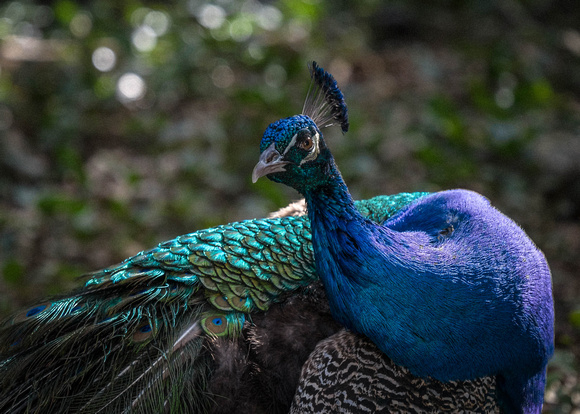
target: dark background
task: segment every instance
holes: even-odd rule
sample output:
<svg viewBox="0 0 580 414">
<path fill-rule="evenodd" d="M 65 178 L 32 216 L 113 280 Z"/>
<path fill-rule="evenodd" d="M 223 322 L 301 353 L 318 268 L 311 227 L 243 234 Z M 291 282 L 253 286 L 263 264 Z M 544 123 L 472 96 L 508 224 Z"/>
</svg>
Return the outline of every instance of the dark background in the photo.
<svg viewBox="0 0 580 414">
<path fill-rule="evenodd" d="M 307 62 L 314 59 L 336 76 L 349 104 L 351 129 L 345 136 L 335 127 L 324 133 L 355 198 L 409 191 L 434 191 L 461 186 L 484 194 L 501 210 L 516 220 L 545 253 L 552 268 L 556 309 L 556 353 L 550 366 L 545 412 L 559 413 L 580 411 L 578 372 L 580 313 L 580 2 L 551 0 L 441 1 L 317 0 L 267 2 L 222 0 L 209 3 L 199 0 L 165 2 L 101 0 L 80 2 L 64 1 L 4 1 L 0 7 L 0 317 L 44 296 L 64 292 L 78 285 L 81 273 L 108 266 L 168 238 L 226 222 L 262 216 L 298 197 L 296 193 L 263 179 L 253 186 L 249 176 L 258 156 L 258 143 L 268 123 L 300 112 L 309 83 Z"/>
</svg>

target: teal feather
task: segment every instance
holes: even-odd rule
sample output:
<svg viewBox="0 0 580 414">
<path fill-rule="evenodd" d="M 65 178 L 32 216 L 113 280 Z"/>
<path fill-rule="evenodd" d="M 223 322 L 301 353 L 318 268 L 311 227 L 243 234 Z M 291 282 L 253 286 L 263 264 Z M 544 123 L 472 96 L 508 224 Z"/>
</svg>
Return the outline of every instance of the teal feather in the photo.
<svg viewBox="0 0 580 414">
<path fill-rule="evenodd" d="M 203 412 L 215 409 L 219 397 L 213 390 L 212 381 L 217 381 L 215 349 L 228 346 L 229 341 L 246 341 L 241 334 L 243 329 L 253 329 L 252 321 L 277 303 L 284 303 L 318 281 L 314 263 L 309 220 L 304 216 L 249 220 L 216 227 L 181 236 L 133 256 L 122 263 L 87 275 L 84 286 L 68 295 L 43 302 L 13 316 L 0 327 L 0 412 Z M 361 211 L 380 222 L 426 194 L 414 193 L 380 197 L 357 203 Z"/>
</svg>

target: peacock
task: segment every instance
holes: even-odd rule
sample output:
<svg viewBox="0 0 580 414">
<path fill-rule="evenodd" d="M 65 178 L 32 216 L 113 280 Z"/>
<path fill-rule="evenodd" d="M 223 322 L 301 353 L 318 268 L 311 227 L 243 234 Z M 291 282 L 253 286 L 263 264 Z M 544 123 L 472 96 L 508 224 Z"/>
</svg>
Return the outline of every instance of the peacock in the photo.
<svg viewBox="0 0 580 414">
<path fill-rule="evenodd" d="M 431 377 L 413 375 L 412 369 L 396 362 L 367 336 L 335 317 L 331 294 L 315 263 L 316 249 L 304 203 L 292 205 L 267 218 L 232 223 L 180 236 L 134 256 L 117 265 L 84 276 L 84 285 L 71 293 L 42 301 L 10 317 L 0 327 L 0 412 L 15 413 L 34 412 L 139 413 L 180 412 L 245 413 L 400 412 L 499 412 L 497 393 L 502 379 L 492 374 L 476 378 L 439 381 L 435 375 Z M 353 202 L 361 215 L 382 226 L 432 195 L 425 193 L 404 193 Z M 315 86 L 320 89 L 320 76 L 314 76 Z"/>
<path fill-rule="evenodd" d="M 310 226 L 303 203 L 294 204 L 267 218 L 227 224 L 181 236 L 132 257 L 122 263 L 84 276 L 85 282 L 78 290 L 31 306 L 7 319 L 0 328 L 0 413 L 155 413 L 166 412 L 257 413 L 318 412 L 336 412 L 338 403 L 344 412 L 397 412 L 402 407 L 415 407 L 417 412 L 441 411 L 496 412 L 494 378 L 444 383 L 414 377 L 403 368 L 396 365 L 363 336 L 345 330 L 331 316 L 329 304 L 315 269 Z M 379 224 L 413 201 L 426 197 L 428 193 L 404 193 L 355 202 L 359 211 Z M 358 378 L 348 374 L 355 366 Z"/>
<path fill-rule="evenodd" d="M 262 176 L 291 187 L 304 196 L 311 227 L 315 266 L 326 292 L 333 318 L 349 330 L 366 336 L 395 363 L 419 378 L 430 378 L 444 382 L 494 376 L 498 404 L 505 413 L 540 413 L 542 408 L 547 364 L 554 350 L 554 314 L 550 270 L 543 254 L 517 224 L 494 208 L 486 198 L 469 190 L 446 190 L 418 198 L 378 225 L 358 211 L 321 132 L 321 128 L 337 123 L 345 133 L 349 126 L 347 108 L 344 97 L 332 75 L 313 62 L 310 66 L 313 81 L 302 113 L 273 123 L 266 130 L 260 143 L 260 157 L 252 175 L 254 182 Z"/>
</svg>

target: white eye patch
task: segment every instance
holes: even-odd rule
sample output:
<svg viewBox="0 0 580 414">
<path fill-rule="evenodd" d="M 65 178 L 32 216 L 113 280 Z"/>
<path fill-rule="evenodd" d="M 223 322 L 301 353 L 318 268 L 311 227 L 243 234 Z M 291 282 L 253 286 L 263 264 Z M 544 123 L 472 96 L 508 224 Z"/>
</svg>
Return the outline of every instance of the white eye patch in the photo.
<svg viewBox="0 0 580 414">
<path fill-rule="evenodd" d="M 300 166 L 301 165 L 306 162 L 311 161 L 317 158 L 319 154 L 319 135 L 317 131 L 313 137 L 312 136 L 313 146 L 311 150 L 307 156 L 300 162 Z"/>
<path fill-rule="evenodd" d="M 306 162 L 316 159 L 319 153 L 319 134 L 317 131 L 312 138 L 313 146 L 308 155 L 301 161 L 299 165 L 301 165 Z M 295 134 L 287 146 L 282 154 L 283 157 L 291 148 L 295 146 L 297 139 L 297 134 Z"/>
</svg>

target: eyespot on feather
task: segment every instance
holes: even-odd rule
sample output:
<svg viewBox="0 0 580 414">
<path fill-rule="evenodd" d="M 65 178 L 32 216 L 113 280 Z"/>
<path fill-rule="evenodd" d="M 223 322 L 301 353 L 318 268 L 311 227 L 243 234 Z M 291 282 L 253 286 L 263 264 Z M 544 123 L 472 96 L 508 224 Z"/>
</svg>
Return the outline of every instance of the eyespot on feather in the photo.
<svg viewBox="0 0 580 414">
<path fill-rule="evenodd" d="M 228 323 L 225 315 L 211 314 L 202 319 L 201 324 L 205 332 L 211 335 L 216 336 L 222 336 L 226 334 L 228 327 Z"/>
<path fill-rule="evenodd" d="M 86 306 L 83 304 L 77 304 L 72 308 L 70 312 L 71 314 L 74 313 L 78 312 L 84 308 Z"/>
<path fill-rule="evenodd" d="M 152 324 L 149 322 L 144 322 L 137 327 L 135 333 L 134 331 L 133 338 L 134 342 L 142 342 L 151 338 L 154 334 L 155 333 Z"/>
<path fill-rule="evenodd" d="M 228 303 L 230 304 L 232 308 L 238 311 L 246 313 L 246 312 L 250 312 L 252 310 L 251 301 L 249 301 L 247 297 L 233 296 L 228 299 Z"/>
<path fill-rule="evenodd" d="M 14 316 L 12 323 L 19 323 L 24 321 L 38 316 L 44 312 L 51 307 L 52 303 L 50 302 L 44 302 L 46 303 L 39 304 L 33 307 L 21 312 Z"/>
<path fill-rule="evenodd" d="M 227 302 L 227 297 L 219 294 L 215 294 L 215 295 L 208 296 L 208 301 L 216 308 L 220 310 L 232 310 L 232 309 L 231 305 Z"/>
</svg>

